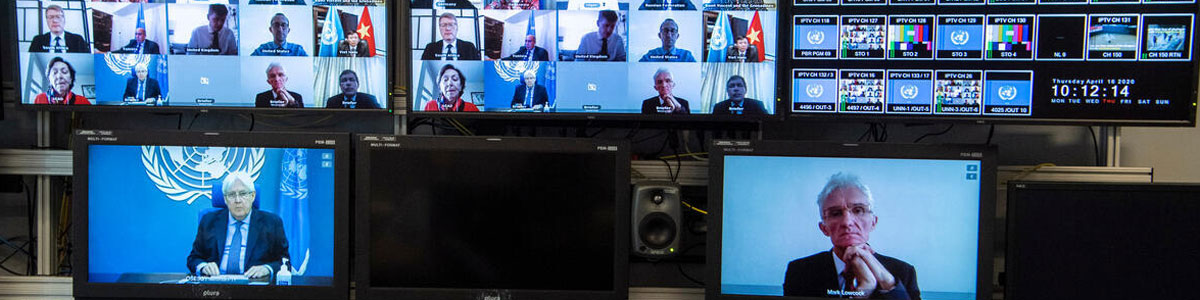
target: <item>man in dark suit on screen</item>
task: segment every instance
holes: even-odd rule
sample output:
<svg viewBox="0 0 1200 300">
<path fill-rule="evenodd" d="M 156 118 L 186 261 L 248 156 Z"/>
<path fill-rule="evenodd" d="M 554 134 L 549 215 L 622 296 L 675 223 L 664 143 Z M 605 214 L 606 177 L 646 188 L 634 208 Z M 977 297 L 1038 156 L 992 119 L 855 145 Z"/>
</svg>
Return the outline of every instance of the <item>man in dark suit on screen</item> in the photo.
<svg viewBox="0 0 1200 300">
<path fill-rule="evenodd" d="M 127 81 L 126 87 L 123 95 L 123 99 L 128 102 L 146 102 L 151 105 L 156 102 L 162 97 L 159 83 L 154 79 L 148 77 L 148 66 L 139 64 L 134 69 L 135 76 L 131 78 Z"/>
<path fill-rule="evenodd" d="M 278 63 L 271 63 L 268 67 L 266 72 L 267 76 L 267 81 L 272 90 L 262 92 L 256 95 L 256 107 L 272 107 L 295 108 L 304 108 L 302 95 L 298 93 L 288 90 L 286 86 L 288 81 L 288 77 L 286 71 L 282 65 Z"/>
<path fill-rule="evenodd" d="M 783 287 L 785 296 L 842 298 L 901 299 L 920 300 L 920 295 L 914 267 L 904 261 L 877 253 L 868 243 L 869 236 L 878 222 L 878 217 L 873 214 L 873 199 L 869 190 L 855 174 L 837 173 L 832 176 L 818 196 L 821 218 L 819 228 L 833 243 L 833 249 L 791 261 L 787 267 Z"/>
<path fill-rule="evenodd" d="M 536 85 L 536 73 L 532 69 L 523 74 L 523 83 L 517 87 L 512 98 L 511 107 L 514 109 L 532 109 L 538 111 L 543 111 L 548 103 L 548 94 L 546 88 L 542 85 Z"/>
<path fill-rule="evenodd" d="M 422 54 L 421 60 L 481 60 L 480 52 L 473 43 L 457 39 L 458 23 L 457 17 L 450 13 L 443 13 L 438 19 L 439 33 L 443 39 L 427 44 Z"/>
<path fill-rule="evenodd" d="M 90 53 L 90 47 L 87 41 L 80 35 L 65 31 L 66 19 L 65 13 L 62 7 L 57 5 L 48 5 L 44 12 L 46 24 L 50 31 L 34 37 L 28 51 L 33 52 L 68 53 Z"/>
<path fill-rule="evenodd" d="M 524 45 L 515 52 L 509 56 L 504 58 L 503 60 L 518 61 L 548 61 L 549 59 L 548 51 L 541 47 L 536 46 L 536 37 L 532 35 L 526 35 Z"/>
<path fill-rule="evenodd" d="M 274 214 L 253 208 L 256 192 L 253 181 L 247 172 L 236 171 L 227 174 L 222 183 L 222 190 L 227 208 L 208 213 L 201 217 L 191 252 L 188 257 L 188 269 L 194 274 L 208 276 L 227 274 L 242 274 L 250 278 L 258 278 L 269 277 L 280 269 L 283 259 L 289 257 L 287 240 L 281 218 Z"/>
<path fill-rule="evenodd" d="M 675 85 L 672 74 L 666 68 L 661 68 L 654 73 L 654 87 L 658 95 L 650 98 L 643 101 L 641 110 L 642 114 L 690 114 L 690 108 L 687 100 L 674 96 L 673 91 Z"/>
<path fill-rule="evenodd" d="M 358 92 L 359 84 L 357 73 L 351 70 L 344 70 L 339 76 L 339 87 L 343 93 L 329 97 L 326 101 L 325 108 L 343 108 L 352 109 L 356 108 L 363 109 L 379 109 L 380 107 L 375 96 L 369 94 Z"/>
<path fill-rule="evenodd" d="M 145 28 L 137 28 L 135 31 L 135 39 L 130 40 L 128 44 L 118 49 L 113 53 L 144 54 L 161 54 L 159 46 L 156 42 L 146 39 L 147 34 Z"/>
</svg>

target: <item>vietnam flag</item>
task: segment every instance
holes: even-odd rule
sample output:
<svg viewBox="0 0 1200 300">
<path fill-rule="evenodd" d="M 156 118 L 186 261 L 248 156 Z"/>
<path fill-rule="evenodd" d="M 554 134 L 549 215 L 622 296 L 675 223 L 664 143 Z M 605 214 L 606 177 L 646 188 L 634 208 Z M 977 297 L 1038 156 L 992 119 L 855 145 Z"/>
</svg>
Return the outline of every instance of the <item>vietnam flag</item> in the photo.
<svg viewBox="0 0 1200 300">
<path fill-rule="evenodd" d="M 757 49 L 758 56 L 756 62 L 763 62 L 765 59 L 765 52 L 766 52 L 764 40 L 762 24 L 761 24 L 758 11 L 756 11 L 753 17 L 750 25 L 745 36 L 747 37 L 749 43 Z"/>
<path fill-rule="evenodd" d="M 367 56 L 372 57 L 376 55 L 376 47 L 373 27 L 367 6 L 363 8 L 362 16 L 356 30 L 361 40 L 366 41 L 368 52 Z"/>
</svg>

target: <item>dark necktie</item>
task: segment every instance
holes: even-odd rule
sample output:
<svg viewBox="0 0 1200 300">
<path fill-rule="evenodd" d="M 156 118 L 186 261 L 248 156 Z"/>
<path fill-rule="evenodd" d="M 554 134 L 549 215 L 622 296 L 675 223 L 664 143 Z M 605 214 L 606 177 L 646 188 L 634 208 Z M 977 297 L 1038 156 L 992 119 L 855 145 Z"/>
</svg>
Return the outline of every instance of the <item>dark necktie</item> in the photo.
<svg viewBox="0 0 1200 300">
<path fill-rule="evenodd" d="M 55 37 L 54 42 L 55 40 L 53 48 L 51 52 L 54 53 L 62 53 L 66 52 L 62 50 L 61 37 Z"/>
<path fill-rule="evenodd" d="M 533 100 L 532 102 L 533 96 L 533 88 L 531 87 L 527 87 L 526 92 L 526 97 L 525 104 L 526 108 L 532 108 L 533 106 Z"/>
<path fill-rule="evenodd" d="M 229 243 L 230 247 L 229 254 L 227 261 L 226 274 L 242 274 L 241 265 L 242 243 L 242 236 L 241 229 L 244 222 L 238 220 L 235 224 L 234 233 L 232 239 Z"/>
<path fill-rule="evenodd" d="M 845 282 L 843 285 L 843 291 L 855 291 L 856 289 L 854 282 L 855 278 L 853 274 L 847 271 L 842 271 L 841 276 Z"/>
<path fill-rule="evenodd" d="M 608 43 L 607 38 L 603 39 L 602 38 L 602 42 L 601 49 L 599 55 L 604 56 L 605 56 L 604 59 L 607 60 L 608 50 Z"/>
<path fill-rule="evenodd" d="M 138 101 L 144 101 L 145 99 L 145 94 L 144 96 L 145 88 L 144 90 L 145 85 L 145 81 L 139 81 L 138 87 L 137 96 Z"/>
<path fill-rule="evenodd" d="M 143 51 L 143 43 L 139 43 L 137 47 L 136 55 L 137 54 L 144 54 Z"/>
<path fill-rule="evenodd" d="M 448 44 L 446 50 L 445 59 L 448 60 L 456 60 L 456 58 L 454 54 L 453 53 L 454 47 L 452 44 Z"/>
<path fill-rule="evenodd" d="M 212 42 L 211 45 L 211 49 L 215 49 L 219 51 L 213 54 L 219 54 L 220 49 L 219 32 L 220 31 L 216 32 L 213 32 Z"/>
</svg>

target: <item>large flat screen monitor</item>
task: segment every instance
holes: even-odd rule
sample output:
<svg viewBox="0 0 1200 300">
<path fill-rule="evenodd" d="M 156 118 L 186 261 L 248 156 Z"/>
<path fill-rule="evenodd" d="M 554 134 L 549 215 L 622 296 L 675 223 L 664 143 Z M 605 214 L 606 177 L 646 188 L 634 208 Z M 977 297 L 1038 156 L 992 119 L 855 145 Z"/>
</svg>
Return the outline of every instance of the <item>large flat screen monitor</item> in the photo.
<svg viewBox="0 0 1200 300">
<path fill-rule="evenodd" d="M 380 112 L 390 108 L 389 0 L 163 0 L 139 1 L 17 0 L 4 4 L 15 8 L 15 19 L 10 24 L 17 50 L 12 72 L 19 75 L 19 100 L 26 106 L 45 109 L 106 106 L 112 109 L 139 109 L 166 110 L 228 108 L 289 109 L 357 109 Z"/>
<path fill-rule="evenodd" d="M 201 299 L 348 299 L 349 231 L 349 134 L 333 134 L 158 132 L 124 132 L 81 130 L 76 132 L 74 184 L 74 297 L 81 299 Z"/>
<path fill-rule="evenodd" d="M 356 295 L 358 299 L 474 299 L 505 300 L 536 299 L 595 299 L 616 300 L 627 299 L 628 276 L 630 159 L 628 143 L 581 139 L 547 139 L 359 136 L 356 160 Z"/>
<path fill-rule="evenodd" d="M 1200 274 L 1192 271 L 1200 268 L 1200 260 L 1193 259 L 1200 249 L 1200 219 L 1200 185 L 1188 184 L 1054 183 L 1010 182 L 1007 203 L 1007 232 L 1005 260 L 1005 300 L 1031 299 L 1186 299 L 1196 297 L 1189 284 L 1200 280 Z"/>
<path fill-rule="evenodd" d="M 837 298 L 983 300 L 991 299 L 992 230 L 995 180 L 994 150 L 983 146 L 949 146 L 886 144 L 849 144 L 742 141 L 717 141 L 710 162 L 709 208 L 710 220 L 707 299 L 818 299 Z"/>
<path fill-rule="evenodd" d="M 776 0 L 460 0 L 413 0 L 411 4 L 411 110 L 419 114 L 529 118 L 552 117 L 689 120 L 757 120 L 776 114 L 777 17 Z"/>
<path fill-rule="evenodd" d="M 1194 45 L 1198 5 L 1192 0 L 795 0 L 781 17 L 781 36 L 788 37 L 781 86 L 787 87 L 787 111 L 798 120 L 930 120 L 1049 124 L 1107 124 L 1195 126 L 1199 52 Z"/>
</svg>

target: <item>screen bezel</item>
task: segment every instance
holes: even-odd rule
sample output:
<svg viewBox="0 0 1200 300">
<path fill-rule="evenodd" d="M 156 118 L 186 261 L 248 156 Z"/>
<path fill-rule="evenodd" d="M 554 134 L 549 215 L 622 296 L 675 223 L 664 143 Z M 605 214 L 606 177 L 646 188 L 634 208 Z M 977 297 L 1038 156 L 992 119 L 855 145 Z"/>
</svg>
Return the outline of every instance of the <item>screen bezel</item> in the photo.
<svg viewBox="0 0 1200 300">
<path fill-rule="evenodd" d="M 386 95 L 376 95 L 380 98 L 384 98 L 384 106 L 379 109 L 359 109 L 337 108 L 308 107 L 298 108 L 270 108 L 222 106 L 131 106 L 109 105 L 43 105 L 28 103 L 24 103 L 22 93 L 20 55 L 20 48 L 17 40 L 19 32 L 16 15 L 17 5 L 15 0 L 9 4 L 0 6 L 0 10 L 6 11 L 11 17 L 9 21 L 5 21 L 10 28 L 5 31 L 12 43 L 7 46 L 8 52 L 0 57 L 5 58 L 7 62 L 11 62 L 12 66 L 4 65 L 2 72 L 7 72 L 12 76 L 15 96 L 14 100 L 17 108 L 22 110 L 45 111 L 64 111 L 99 112 L 121 111 L 162 113 L 167 112 L 198 112 L 221 111 L 246 112 L 256 113 L 261 112 L 317 112 L 326 111 L 332 113 L 344 113 L 349 112 L 367 114 L 392 114 L 397 108 L 394 102 L 398 82 L 394 71 L 396 62 L 405 63 L 396 59 L 395 55 L 387 55 L 386 60 L 386 78 L 385 89 Z M 400 11 L 396 6 L 396 2 L 407 2 L 407 0 L 383 0 L 388 17 L 380 19 L 386 23 L 387 28 L 394 29 L 393 22 L 399 19 L 394 15 Z M 397 49 L 398 44 L 395 40 L 403 34 L 389 30 L 386 44 L 389 49 Z M 63 1 L 79 1 L 89 3 L 93 0 L 59 0 Z M 239 60 L 244 56 L 238 54 Z M 236 4 L 240 7 L 247 4 Z M 318 56 L 308 56 L 313 59 Z"/>
<path fill-rule="evenodd" d="M 1200 85 L 1200 50 L 1194 42 L 1192 48 L 1192 65 L 1194 72 L 1190 74 L 1191 108 L 1186 119 L 1166 120 L 1134 119 L 1053 118 L 1034 118 L 1017 116 L 1001 117 L 993 117 L 981 115 L 890 114 L 886 113 L 873 114 L 793 112 L 791 108 L 792 99 L 791 66 L 796 65 L 798 60 L 789 55 L 779 58 L 789 67 L 779 68 L 777 83 L 786 82 L 788 84 L 778 84 L 780 104 L 786 106 L 786 111 L 781 113 L 787 121 L 814 122 L 847 121 L 876 122 L 925 122 L 991 124 L 1056 125 L 1088 125 L 1190 127 L 1196 127 L 1198 96 Z M 917 15 L 921 11 L 920 15 L 956 15 L 957 5 L 938 4 L 937 6 L 947 9 L 936 14 L 925 10 L 916 10 L 922 7 L 932 7 L 936 5 L 931 4 L 927 6 L 878 6 L 890 10 L 885 15 Z M 788 26 L 783 22 L 779 22 L 778 36 L 787 37 L 790 44 L 793 33 L 793 26 Z M 906 65 L 910 67 L 881 68 L 886 70 L 917 69 L 938 69 L 910 66 L 923 61 L 901 61 L 896 65 Z M 794 17 L 789 7 L 787 13 L 781 12 L 779 18 L 790 20 Z M 1200 40 L 1200 33 L 1193 27 L 1192 41 Z M 790 53 L 791 48 L 783 49 L 785 43 L 777 43 L 781 48 L 778 53 Z M 989 6 L 999 11 L 1014 12 L 1007 7 Z M 1156 12 L 1152 7 L 1138 14 Z M 850 12 L 862 12 L 861 7 L 854 7 Z M 1033 7 L 1047 4 L 1022 3 Z M 1186 3 L 1196 9 L 1197 3 Z M 1040 60 L 1032 59 L 1027 62 L 1032 64 Z M 1075 13 L 1071 10 L 1063 10 L 1063 13 Z M 973 6 L 984 7 L 984 2 Z M 1200 19 L 1194 19 L 1195 24 L 1200 24 Z M 1177 63 L 1175 62 L 1151 62 L 1155 63 Z M 829 60 L 835 63 L 841 59 Z M 928 59 L 928 64 L 936 61 Z M 1052 6 L 1071 6 L 1048 4 Z M 1106 63 L 1101 60 L 1098 64 Z M 951 60 L 952 64 L 958 60 Z"/>
<path fill-rule="evenodd" d="M 358 221 L 355 225 L 355 275 L 357 299 L 429 299 L 433 300 L 482 299 L 486 293 L 503 292 L 505 296 L 497 299 L 503 300 L 522 299 L 593 299 L 622 300 L 628 297 L 630 210 L 630 150 L 628 141 L 609 141 L 589 139 L 555 138 L 420 137 L 416 136 L 355 135 L 356 149 L 355 174 L 359 180 L 355 180 L 355 216 Z M 602 151 L 615 155 L 613 162 L 615 169 L 615 210 L 613 234 L 614 241 L 613 258 L 613 291 L 587 291 L 553 290 L 446 288 L 388 287 L 375 287 L 371 285 L 370 214 L 370 181 L 366 179 L 372 167 L 371 152 L 377 149 L 385 149 L 396 152 L 408 149 L 426 151 L 501 151 L 555 153 L 591 153 Z"/>
<path fill-rule="evenodd" d="M 415 64 L 411 56 L 412 39 L 411 32 L 406 31 L 404 39 L 405 55 L 409 57 L 403 67 L 405 79 L 405 86 L 409 88 L 410 95 L 404 99 L 406 112 L 416 117 L 443 117 L 473 119 L 534 120 L 604 120 L 627 121 L 713 122 L 728 123 L 774 121 L 783 120 L 786 113 L 780 110 L 780 105 L 784 104 L 781 94 L 782 88 L 778 81 L 780 72 L 785 69 L 783 59 L 778 49 L 784 49 L 781 42 L 776 42 L 777 50 L 775 65 L 776 80 L 775 89 L 775 98 L 761 101 L 775 101 L 775 112 L 769 115 L 761 116 L 744 116 L 701 114 L 690 114 L 685 116 L 669 115 L 648 115 L 637 113 L 595 113 L 573 112 L 535 113 L 513 113 L 480 111 L 476 112 L 439 112 L 419 111 L 414 109 L 416 99 L 411 93 L 411 89 L 414 78 L 412 74 Z M 411 14 L 410 0 L 393 0 L 400 2 L 406 17 Z M 782 17 L 782 2 L 778 2 L 774 13 L 777 19 Z M 639 62 L 626 60 L 626 64 Z M 777 33 L 779 40 L 782 33 Z M 705 10 L 697 9 L 698 13 Z M 702 64 L 705 62 L 696 62 Z"/>
<path fill-rule="evenodd" d="M 73 185 L 75 198 L 72 205 L 74 227 L 72 232 L 76 255 L 72 257 L 73 273 L 73 295 L 79 299 L 132 298 L 167 298 L 184 299 L 207 298 L 242 299 L 349 299 L 349 212 L 350 138 L 348 134 L 268 133 L 169 132 L 165 131 L 155 132 L 89 130 L 77 130 L 74 135 L 73 168 Z M 121 145 L 208 146 L 333 149 L 335 154 L 334 187 L 334 231 L 333 284 L 329 286 L 279 286 L 193 285 L 189 284 L 169 285 L 141 283 L 93 283 L 88 281 L 89 257 L 88 187 L 89 149 L 93 145 Z"/>
<path fill-rule="evenodd" d="M 1105 191 L 1136 192 L 1188 192 L 1200 194 L 1200 184 L 1168 183 L 1116 183 L 1094 182 L 1040 182 L 1017 181 L 1008 183 L 1006 205 L 1005 244 L 1004 255 L 1005 277 L 1020 276 L 1022 269 L 1017 265 L 1023 255 L 1038 255 L 1034 253 L 1022 253 L 1020 238 L 1013 238 L 1013 229 L 1022 217 L 1019 213 L 1013 214 L 1022 200 L 1018 200 L 1026 193 L 1037 191 L 1076 191 L 1085 190 L 1090 192 Z M 1013 299 L 1011 294 L 1019 294 L 1022 290 L 1019 285 L 1014 286 L 1010 280 L 1004 287 L 1006 299 Z"/>
<path fill-rule="evenodd" d="M 975 145 L 941 145 L 858 143 L 851 144 L 819 142 L 765 141 L 739 141 L 717 140 L 711 145 L 709 167 L 709 229 L 707 245 L 708 261 L 706 272 L 709 283 L 705 289 L 707 299 L 721 300 L 730 299 L 786 299 L 825 300 L 833 298 L 721 294 L 721 274 L 723 219 L 724 159 L 726 155 L 749 156 L 859 158 L 925 159 L 979 161 L 981 165 L 980 176 L 980 203 L 978 237 L 976 300 L 992 300 L 992 276 L 994 234 L 992 225 L 995 217 L 996 151 L 994 147 Z"/>
</svg>

